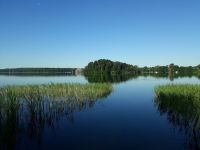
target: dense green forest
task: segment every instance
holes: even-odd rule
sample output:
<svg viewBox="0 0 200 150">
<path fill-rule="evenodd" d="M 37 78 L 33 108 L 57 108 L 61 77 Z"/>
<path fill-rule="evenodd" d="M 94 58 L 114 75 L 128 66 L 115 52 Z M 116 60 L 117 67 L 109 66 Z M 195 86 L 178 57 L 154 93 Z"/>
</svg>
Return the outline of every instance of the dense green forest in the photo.
<svg viewBox="0 0 200 150">
<path fill-rule="evenodd" d="M 139 67 L 135 65 L 132 65 L 120 62 L 115 62 L 110 60 L 104 59 L 100 59 L 100 60 L 92 62 L 91 62 L 86 66 L 84 70 L 84 74 L 88 75 L 89 74 L 100 73 L 119 74 L 133 74 L 137 75 L 142 74 L 154 74 L 175 75 L 196 75 L 200 76 L 200 65 L 194 67 L 192 66 L 180 66 L 172 64 L 164 66 L 146 67 Z"/>
<path fill-rule="evenodd" d="M 114 62 L 110 60 L 102 59 L 101 59 L 97 61 L 91 62 L 86 66 L 84 70 L 84 74 L 89 74 L 100 73 L 117 74 L 121 73 L 124 74 L 138 74 L 139 72 L 139 68 L 136 66 L 135 66 L 128 64 L 120 62 Z"/>
</svg>

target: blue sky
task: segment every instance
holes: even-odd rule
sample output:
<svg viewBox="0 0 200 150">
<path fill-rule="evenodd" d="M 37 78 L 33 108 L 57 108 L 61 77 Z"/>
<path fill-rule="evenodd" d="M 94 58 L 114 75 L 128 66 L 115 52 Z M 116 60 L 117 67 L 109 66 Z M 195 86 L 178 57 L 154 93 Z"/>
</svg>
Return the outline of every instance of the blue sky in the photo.
<svg viewBox="0 0 200 150">
<path fill-rule="evenodd" d="M 88 62 L 103 58 L 115 61 L 120 61 L 140 66 L 166 65 L 170 63 L 174 63 L 180 65 L 195 65 L 200 64 L 200 0 L 0 0 L 0 68 L 15 67 L 82 67 L 86 66 Z"/>
</svg>

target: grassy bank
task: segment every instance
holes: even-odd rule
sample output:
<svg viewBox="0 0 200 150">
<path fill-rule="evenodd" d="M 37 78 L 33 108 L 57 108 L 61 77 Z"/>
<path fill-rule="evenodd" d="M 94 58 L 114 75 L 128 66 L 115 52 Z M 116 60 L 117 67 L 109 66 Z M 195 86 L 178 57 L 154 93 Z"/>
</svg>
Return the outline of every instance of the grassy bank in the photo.
<svg viewBox="0 0 200 150">
<path fill-rule="evenodd" d="M 94 99 L 99 98 L 110 93 L 112 90 L 112 85 L 110 84 L 55 84 L 51 83 L 53 84 L 41 85 L 35 85 L 15 86 L 9 86 L 0 88 L 0 97 L 8 97 L 27 98 L 31 98 L 35 97 L 46 96 L 51 98 L 60 97 L 73 97 L 77 99 Z"/>
</svg>

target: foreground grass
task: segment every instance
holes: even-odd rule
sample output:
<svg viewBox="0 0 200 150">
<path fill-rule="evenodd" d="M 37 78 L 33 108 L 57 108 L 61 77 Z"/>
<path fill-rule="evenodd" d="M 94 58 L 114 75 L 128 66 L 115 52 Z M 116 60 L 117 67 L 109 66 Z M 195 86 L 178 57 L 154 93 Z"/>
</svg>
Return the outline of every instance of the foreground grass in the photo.
<svg viewBox="0 0 200 150">
<path fill-rule="evenodd" d="M 60 97 L 73 97 L 77 99 L 94 99 L 99 98 L 105 95 L 108 95 L 112 90 L 112 86 L 113 85 L 104 83 L 105 84 L 55 84 L 51 83 L 53 84 L 41 85 L 35 85 L 15 86 L 9 86 L 1 88 L 0 89 L 0 97 L 7 97 L 28 98 L 26 99 L 30 98 L 42 96 L 46 96 L 51 98 Z"/>
<path fill-rule="evenodd" d="M 168 118 L 172 118 L 169 120 L 175 123 L 181 125 L 181 122 L 184 126 L 187 121 L 188 123 L 189 124 L 187 125 L 192 124 L 193 128 L 200 128 L 200 85 L 198 84 L 170 84 L 166 85 L 156 86 L 155 91 L 156 96 L 155 103 L 158 107 L 158 110 L 162 113 L 166 113 L 168 114 Z"/>
<path fill-rule="evenodd" d="M 188 119 L 196 118 L 197 116 L 199 119 L 200 113 L 200 85 L 198 84 L 169 84 L 165 85 L 158 86 L 155 88 L 155 92 L 156 96 L 155 103 L 159 106 L 161 110 L 175 113 L 179 114 L 184 117 Z M 199 128 L 200 126 L 200 119 L 199 121 Z"/>
<path fill-rule="evenodd" d="M 161 115 L 166 115 L 168 120 L 173 126 L 178 127 L 179 131 L 183 131 L 187 136 L 188 140 L 187 143 L 188 147 L 191 147 L 188 149 L 200 149 L 200 85 L 198 84 L 169 84 L 167 85 L 157 86 L 155 89 L 156 96 L 155 103 Z"/>
<path fill-rule="evenodd" d="M 15 143 L 21 141 L 18 137 L 35 139 L 39 139 L 43 134 L 44 128 L 47 127 L 55 128 L 57 122 L 63 117 L 73 123 L 74 117 L 74 113 L 82 111 L 93 107 L 96 101 L 100 99 L 108 96 L 112 91 L 112 85 L 104 83 L 103 84 L 97 83 L 99 84 L 57 84 L 37 85 L 15 86 L 9 86 L 0 88 L 0 149 L 15 149 Z"/>
<path fill-rule="evenodd" d="M 199 101 L 200 104 L 200 85 L 198 84 L 167 84 L 169 85 L 165 85 L 157 86 L 155 89 L 156 97 L 159 98 L 164 99 L 162 98 L 169 99 L 178 99 L 176 98 L 180 99 L 181 98 L 185 100 L 193 100 L 191 101 L 195 100 Z"/>
</svg>

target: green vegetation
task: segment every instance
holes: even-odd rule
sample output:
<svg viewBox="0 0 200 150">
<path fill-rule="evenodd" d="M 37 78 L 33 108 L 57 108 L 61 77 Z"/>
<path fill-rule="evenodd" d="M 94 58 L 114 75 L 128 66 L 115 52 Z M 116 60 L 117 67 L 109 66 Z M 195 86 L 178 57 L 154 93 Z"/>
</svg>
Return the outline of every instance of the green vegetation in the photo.
<svg viewBox="0 0 200 150">
<path fill-rule="evenodd" d="M 200 78 L 200 65 L 198 65 L 195 69 L 194 73 Z"/>
<path fill-rule="evenodd" d="M 143 67 L 139 68 L 139 67 L 120 62 L 115 62 L 108 60 L 104 59 L 100 59 L 100 60 L 92 62 L 91 62 L 85 67 L 84 72 L 85 77 L 87 78 L 90 83 L 100 83 L 104 82 L 115 83 L 128 80 L 129 79 L 136 77 L 140 75 L 149 75 L 157 77 L 166 77 L 170 79 L 171 80 L 178 77 L 189 76 L 189 77 L 196 76 L 200 79 L 200 65 L 195 67 L 190 66 L 186 67 L 179 66 L 172 64 L 165 66 L 145 67 Z"/>
<path fill-rule="evenodd" d="M 110 93 L 112 90 L 112 85 L 110 84 L 55 84 L 51 83 L 53 84 L 43 85 L 35 85 L 15 86 L 9 86 L 1 88 L 0 89 L 0 97 L 11 97 L 9 96 L 15 97 L 26 98 L 35 97 L 46 96 L 55 98 L 56 97 L 74 97 L 78 99 L 95 99 L 104 95 L 105 94 Z"/>
<path fill-rule="evenodd" d="M 42 136 L 45 127 L 54 128 L 56 123 L 64 116 L 68 121 L 73 122 L 75 112 L 83 111 L 92 107 L 93 107 L 97 100 L 101 98 L 107 97 L 112 91 L 112 84 L 101 83 L 103 84 L 59 84 L 37 85 L 15 86 L 9 86 L 0 88 L 0 149 L 15 149 L 15 142 L 23 142 L 24 139 L 38 140 Z"/>
<path fill-rule="evenodd" d="M 169 77 L 178 76 L 176 75 L 181 76 L 187 75 L 191 76 L 195 75 L 196 76 L 200 76 L 200 65 L 194 67 L 190 66 L 185 66 L 187 67 L 175 65 L 173 63 L 169 65 L 164 66 L 146 67 L 140 67 L 140 68 L 136 66 L 120 62 L 114 62 L 110 60 L 102 59 L 99 60 L 93 62 L 91 62 L 86 66 L 84 70 L 84 74 L 87 76 L 94 74 L 101 74 L 120 75 L 124 75 L 130 74 L 135 75 L 148 74 L 153 75 L 157 74 L 171 76 Z"/>
<path fill-rule="evenodd" d="M 111 75 L 118 74 L 137 74 L 138 72 L 138 67 L 136 66 L 130 65 L 125 63 L 119 62 L 115 62 L 108 60 L 104 59 L 100 59 L 100 60 L 92 62 L 91 62 L 86 66 L 84 70 L 84 74 L 88 75 L 89 74 L 102 74 L 100 73 L 109 74 L 113 74 Z"/>
<path fill-rule="evenodd" d="M 196 70 L 197 72 L 197 66 L 194 67 L 190 66 L 182 66 L 174 65 L 172 62 L 172 64 L 164 66 L 147 67 L 144 67 L 140 68 L 140 72 L 142 73 L 155 74 L 153 73 L 160 74 L 165 74 L 172 75 L 176 74 L 181 75 L 194 75 L 195 73 Z"/>
<path fill-rule="evenodd" d="M 178 128 L 179 128 L 179 130 L 184 132 L 188 137 L 187 145 L 192 149 L 199 149 L 200 147 L 200 94 L 200 85 L 198 84 L 168 84 L 170 85 L 165 85 L 156 87 L 155 90 L 156 96 L 155 103 L 161 115 L 167 115 L 167 118 L 170 123 L 174 126 Z"/>
<path fill-rule="evenodd" d="M 179 66 L 172 63 L 172 64 L 164 66 L 160 66 L 148 67 L 147 66 L 143 67 L 139 67 L 135 65 L 128 64 L 121 62 L 116 61 L 116 62 L 109 60 L 105 59 L 101 59 L 93 62 L 90 62 L 84 69 L 84 74 L 87 78 L 89 75 L 96 74 L 101 74 L 120 75 L 125 75 L 129 74 L 136 75 L 151 74 L 149 75 L 159 74 L 171 76 L 179 75 L 180 76 L 187 75 L 192 76 L 194 75 L 200 77 L 200 65 L 196 66 Z M 82 73 L 82 69 L 72 68 L 14 68 L 10 69 L 0 69 L 0 74 L 7 75 L 67 75 L 74 75 L 77 73 Z"/>
<path fill-rule="evenodd" d="M 155 92 L 158 99 L 169 99 L 171 100 L 182 99 L 186 101 L 192 101 L 192 102 L 196 101 L 200 103 L 200 85 L 198 84 L 194 85 L 190 84 L 168 84 L 170 85 L 159 86 L 155 88 Z"/>
</svg>

